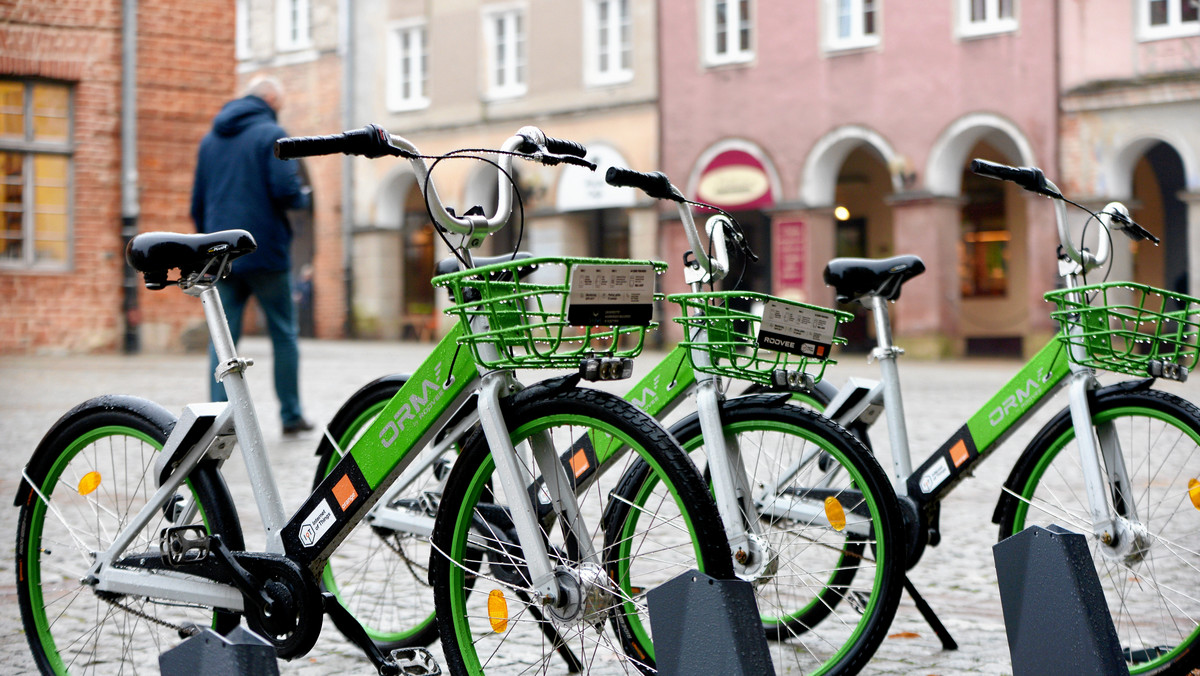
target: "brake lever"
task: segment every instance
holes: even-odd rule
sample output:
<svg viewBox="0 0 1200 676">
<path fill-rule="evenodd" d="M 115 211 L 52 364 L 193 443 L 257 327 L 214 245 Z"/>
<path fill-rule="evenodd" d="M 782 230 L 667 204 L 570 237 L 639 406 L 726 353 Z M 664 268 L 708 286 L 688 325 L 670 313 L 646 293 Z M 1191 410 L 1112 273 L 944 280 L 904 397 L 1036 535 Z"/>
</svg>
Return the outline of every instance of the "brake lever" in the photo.
<svg viewBox="0 0 1200 676">
<path fill-rule="evenodd" d="M 1149 240 L 1156 246 L 1160 244 L 1160 239 L 1119 211 L 1113 210 L 1106 213 L 1115 221 L 1120 224 L 1118 230 L 1122 232 L 1133 241 Z"/>
<path fill-rule="evenodd" d="M 533 152 L 526 154 L 526 158 L 540 163 L 546 166 L 555 166 L 561 163 L 585 168 L 591 171 L 595 171 L 598 166 L 594 163 L 590 162 L 585 159 L 573 155 L 561 154 L 555 154 L 544 151 Z"/>
</svg>

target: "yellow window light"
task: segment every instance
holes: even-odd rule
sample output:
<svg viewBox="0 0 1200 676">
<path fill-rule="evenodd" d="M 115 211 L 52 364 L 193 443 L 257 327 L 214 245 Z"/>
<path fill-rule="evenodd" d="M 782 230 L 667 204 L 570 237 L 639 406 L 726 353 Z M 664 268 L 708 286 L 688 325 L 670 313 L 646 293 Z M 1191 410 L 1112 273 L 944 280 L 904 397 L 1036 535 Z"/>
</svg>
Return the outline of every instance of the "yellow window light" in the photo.
<svg viewBox="0 0 1200 676">
<path fill-rule="evenodd" d="M 830 524 L 835 530 L 840 531 L 844 529 L 846 525 L 846 519 L 845 512 L 840 502 L 837 498 L 831 496 L 825 499 L 825 513 Z"/>
<path fill-rule="evenodd" d="M 84 475 L 79 482 L 77 488 L 79 494 L 85 496 L 90 494 L 96 490 L 101 483 L 101 475 L 95 471 L 91 471 Z"/>
<path fill-rule="evenodd" d="M 838 205 L 834 210 L 834 214 L 835 218 L 839 221 L 845 221 L 849 219 L 850 215 L 849 210 L 844 206 Z"/>
<path fill-rule="evenodd" d="M 508 609 L 506 600 L 503 592 L 498 589 L 493 589 L 489 594 L 487 603 L 489 620 L 492 628 L 494 632 L 499 633 L 504 632 L 507 626 L 508 618 Z"/>
</svg>

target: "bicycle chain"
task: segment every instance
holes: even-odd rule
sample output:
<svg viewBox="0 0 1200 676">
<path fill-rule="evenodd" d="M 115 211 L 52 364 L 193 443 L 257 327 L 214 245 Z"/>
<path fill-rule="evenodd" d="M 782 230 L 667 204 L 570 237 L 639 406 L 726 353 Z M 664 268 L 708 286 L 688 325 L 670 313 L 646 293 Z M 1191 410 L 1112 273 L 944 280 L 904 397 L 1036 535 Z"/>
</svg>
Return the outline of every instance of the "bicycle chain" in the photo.
<svg viewBox="0 0 1200 676">
<path fill-rule="evenodd" d="M 115 595 L 104 592 L 96 592 L 96 595 L 102 600 L 116 608 L 127 612 L 147 621 L 175 631 L 182 637 L 189 637 L 198 634 L 200 630 L 194 625 L 186 627 L 182 625 L 176 625 L 129 606 L 123 605 L 116 600 Z"/>
<path fill-rule="evenodd" d="M 393 543 L 393 539 L 397 537 L 394 534 L 388 537 L 383 538 L 385 545 L 401 558 L 400 559 L 404 562 L 410 573 L 426 587 L 432 586 L 428 581 L 428 568 L 419 564 L 408 557 L 398 543 Z"/>
</svg>

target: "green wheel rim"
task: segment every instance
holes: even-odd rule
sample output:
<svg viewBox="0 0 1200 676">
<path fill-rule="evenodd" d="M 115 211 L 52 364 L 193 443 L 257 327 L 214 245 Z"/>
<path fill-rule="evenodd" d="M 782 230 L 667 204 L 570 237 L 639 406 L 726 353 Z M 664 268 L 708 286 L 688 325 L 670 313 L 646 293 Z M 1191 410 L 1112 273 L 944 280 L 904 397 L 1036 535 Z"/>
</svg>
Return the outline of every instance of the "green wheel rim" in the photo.
<svg viewBox="0 0 1200 676">
<path fill-rule="evenodd" d="M 1039 485 L 1052 462 L 1058 455 L 1075 437 L 1073 427 L 1069 429 L 1056 439 L 1047 452 L 1039 460 L 1025 485 L 1021 487 L 1020 497 L 1015 513 L 1012 534 L 1016 534 L 1025 528 L 1032 491 Z M 1096 422 L 1105 423 L 1126 415 L 1134 415 L 1161 420 L 1186 433 L 1200 446 L 1200 436 L 1180 419 L 1167 413 L 1148 408 L 1133 406 L 1126 406 L 1095 413 L 1093 417 Z M 1148 662 L 1130 666 L 1131 676 L 1152 671 L 1171 661 L 1191 648 L 1193 643 L 1200 637 L 1200 626 L 1197 626 L 1187 638 L 1168 652 L 1162 654 Z"/>
<path fill-rule="evenodd" d="M 591 428 L 593 435 L 597 431 L 607 434 L 620 444 L 630 447 L 653 468 L 656 476 L 662 473 L 661 466 L 643 449 L 637 448 L 629 437 L 608 423 L 594 418 L 581 418 L 574 415 L 565 414 L 554 416 L 546 416 L 520 426 L 510 436 L 515 439 L 524 439 L 531 435 L 558 425 L 572 425 Z M 466 539 L 455 537 L 450 550 L 449 576 L 450 588 L 454 605 L 462 608 L 466 602 L 461 592 L 466 582 L 463 569 L 454 562 L 462 560 L 466 549 Z M 489 454 L 472 478 L 461 507 L 475 504 L 495 469 L 494 458 Z M 472 637 L 470 627 L 463 612 L 455 611 L 453 618 L 456 636 L 461 645 L 470 645 Z M 703 571 L 703 563 L 688 512 L 681 509 L 685 525 L 692 537 L 693 547 L 699 567 Z M 469 673 L 476 674 L 484 673 L 474 650 L 462 654 Z M 461 532 L 464 527 L 469 528 L 473 517 L 469 510 L 460 510 L 456 517 L 455 532 Z M 670 490 L 677 505 L 682 505 L 673 485 Z M 628 593 L 628 585 L 622 582 L 622 590 Z M 648 641 L 643 641 L 643 645 L 650 645 Z"/>
</svg>

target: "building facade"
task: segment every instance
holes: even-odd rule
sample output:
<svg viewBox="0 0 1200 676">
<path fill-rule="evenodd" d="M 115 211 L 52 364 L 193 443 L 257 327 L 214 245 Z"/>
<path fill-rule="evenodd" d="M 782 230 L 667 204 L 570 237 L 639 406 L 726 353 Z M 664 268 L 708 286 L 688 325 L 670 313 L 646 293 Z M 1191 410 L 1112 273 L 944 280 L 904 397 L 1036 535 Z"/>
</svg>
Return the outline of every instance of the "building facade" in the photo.
<svg viewBox="0 0 1200 676">
<path fill-rule="evenodd" d="M 354 115 L 359 123 L 374 122 L 413 141 L 423 152 L 434 154 L 461 148 L 495 148 L 525 124 L 537 125 L 551 135 L 584 143 L 601 169 L 594 173 L 574 168 L 548 168 L 518 161 L 514 176 L 523 198 L 525 218 L 493 236 L 483 252 L 504 252 L 516 246 L 544 255 L 655 256 L 658 218 L 655 206 L 603 184 L 604 167 L 615 164 L 648 170 L 658 167 L 657 62 L 656 4 L 648 0 L 557 0 L 427 2 L 412 0 L 367 0 L 354 3 Z M 407 160 L 354 160 L 354 194 L 347 204 L 353 219 L 353 314 L 358 336 L 431 338 L 445 322 L 437 310 L 440 300 L 428 283 L 436 260 L 448 253 L 429 225 L 418 184 Z M 500 184 L 494 167 L 470 159 L 439 162 L 433 176 L 441 198 L 460 212 L 477 204 L 491 210 Z"/>
<path fill-rule="evenodd" d="M 235 0 L 237 83 L 239 92 L 257 75 L 276 77 L 286 90 L 285 103 L 279 114 L 279 123 L 291 135 L 323 135 L 341 131 L 345 125 L 344 96 L 344 52 L 346 24 L 345 5 L 337 0 Z M 302 176 L 312 190 L 312 208 L 288 214 L 293 227 L 292 266 L 301 336 L 335 338 L 347 336 L 347 272 L 349 268 L 343 232 L 342 197 L 347 160 L 339 156 L 300 159 Z"/>
<path fill-rule="evenodd" d="M 183 329 L 203 320 L 198 303 L 175 292 L 146 292 L 139 280 L 126 275 L 122 230 L 191 230 L 188 214 L 195 147 L 234 84 L 232 0 L 209 0 L 136 3 L 136 97 L 137 157 L 133 172 L 122 172 L 122 79 L 122 3 L 117 0 L 64 0 L 52 3 L 9 3 L 0 30 L 0 156 L 3 167 L 3 223 L 0 227 L 0 353 L 108 351 L 121 348 L 176 349 Z M 122 175 L 136 187 L 122 204 Z"/>
</svg>

